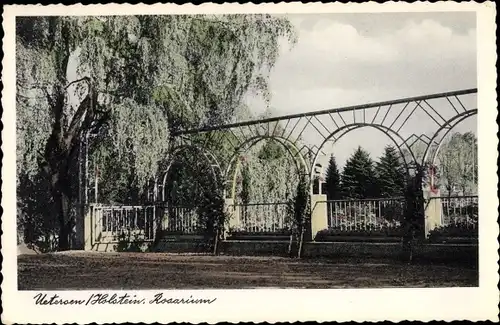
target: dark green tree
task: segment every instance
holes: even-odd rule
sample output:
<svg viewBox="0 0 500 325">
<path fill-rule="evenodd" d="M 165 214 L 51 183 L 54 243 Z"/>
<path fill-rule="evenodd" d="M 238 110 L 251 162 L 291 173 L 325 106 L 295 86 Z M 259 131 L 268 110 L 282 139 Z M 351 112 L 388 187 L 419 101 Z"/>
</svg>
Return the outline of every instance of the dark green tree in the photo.
<svg viewBox="0 0 500 325">
<path fill-rule="evenodd" d="M 243 164 L 242 169 L 242 188 L 240 193 L 239 194 L 241 200 L 243 211 L 242 210 L 244 220 L 247 220 L 246 219 L 248 212 L 248 206 L 246 206 L 250 203 L 251 197 L 251 174 L 249 168 L 247 164 Z"/>
<path fill-rule="evenodd" d="M 345 198 L 372 198 L 377 196 L 376 189 L 376 179 L 374 176 L 374 164 L 368 152 L 363 149 L 359 146 L 351 157 L 347 161 L 342 174 L 342 185 Z"/>
<path fill-rule="evenodd" d="M 320 191 L 320 186 L 322 185 L 320 181 L 320 177 L 318 176 L 314 176 L 313 181 L 313 194 L 320 194 L 324 193 Z"/>
<path fill-rule="evenodd" d="M 405 179 L 406 177 L 405 168 L 400 159 L 400 155 L 395 147 L 389 145 L 385 147 L 384 154 L 376 164 L 375 171 L 379 193 L 381 197 L 396 197 L 403 196 L 405 188 Z"/>
<path fill-rule="evenodd" d="M 325 184 L 324 184 L 328 200 L 332 200 L 339 199 L 341 195 L 340 173 L 338 169 L 335 157 L 332 155 L 330 158 L 329 163 L 326 174 Z"/>
<path fill-rule="evenodd" d="M 424 206 L 425 206 L 422 187 L 425 168 L 417 163 L 416 168 L 416 172 L 414 176 L 408 176 L 408 181 L 406 185 L 404 193 L 406 205 L 404 213 L 404 225 L 403 246 L 406 257 L 411 262 L 413 255 L 413 246 L 415 239 L 422 239 L 425 234 L 425 217 Z"/>
<path fill-rule="evenodd" d="M 289 200 L 288 205 L 288 212 L 291 218 L 291 230 L 289 249 L 289 254 L 292 254 L 292 244 L 295 237 L 298 244 L 297 251 L 297 257 L 301 257 L 303 241 L 310 224 L 311 208 L 309 190 L 309 183 L 307 177 L 303 175 L 301 176 L 297 185 L 296 192 L 294 198 Z"/>
</svg>

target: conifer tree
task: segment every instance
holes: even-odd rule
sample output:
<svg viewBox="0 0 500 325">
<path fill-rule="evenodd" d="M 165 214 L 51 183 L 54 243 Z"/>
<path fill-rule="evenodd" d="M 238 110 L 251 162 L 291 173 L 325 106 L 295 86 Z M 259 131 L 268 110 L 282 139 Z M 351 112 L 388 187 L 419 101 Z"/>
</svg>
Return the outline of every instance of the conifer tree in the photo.
<svg viewBox="0 0 500 325">
<path fill-rule="evenodd" d="M 376 191 L 374 172 L 373 161 L 370 157 L 369 153 L 359 146 L 352 156 L 347 161 L 342 174 L 342 185 L 344 193 L 344 197 L 349 198 L 372 198 L 377 196 Z"/>
<path fill-rule="evenodd" d="M 340 174 L 337 165 L 335 157 L 332 155 L 330 158 L 328 167 L 327 168 L 325 183 L 326 193 L 329 200 L 339 199 L 341 195 Z"/>
<path fill-rule="evenodd" d="M 396 148 L 390 145 L 385 147 L 384 154 L 377 163 L 375 167 L 375 174 L 377 178 L 377 183 L 380 196 L 385 197 L 395 197 L 403 195 L 405 186 L 405 170 Z"/>
</svg>

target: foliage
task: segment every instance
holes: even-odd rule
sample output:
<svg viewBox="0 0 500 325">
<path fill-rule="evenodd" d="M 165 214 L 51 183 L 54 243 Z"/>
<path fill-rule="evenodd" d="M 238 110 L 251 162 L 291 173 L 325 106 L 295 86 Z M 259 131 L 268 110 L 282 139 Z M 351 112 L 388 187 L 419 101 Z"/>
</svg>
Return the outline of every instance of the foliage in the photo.
<svg viewBox="0 0 500 325">
<path fill-rule="evenodd" d="M 406 172 L 396 148 L 392 146 L 387 146 L 384 151 L 384 154 L 375 165 L 375 169 L 380 197 L 394 197 L 403 196 L 406 178 Z"/>
<path fill-rule="evenodd" d="M 18 180 L 19 184 L 17 191 L 18 208 L 17 221 L 20 239 L 24 243 L 38 247 L 43 252 L 53 251 L 57 246 L 58 225 L 52 213 L 46 213 L 52 211 L 53 204 L 53 200 L 43 175 L 38 174 L 30 178 L 24 173 Z"/>
<path fill-rule="evenodd" d="M 209 248 L 216 256 L 218 253 L 218 245 L 224 237 L 224 233 L 228 223 L 229 223 L 229 217 L 224 205 L 224 198 L 220 192 L 212 192 L 207 195 L 206 199 L 206 204 L 203 206 L 201 222 L 203 226 L 205 236 L 207 236 L 209 240 Z"/>
<path fill-rule="evenodd" d="M 248 91 L 254 91 L 268 99 L 267 76 L 279 53 L 278 38 L 285 36 L 293 43 L 296 37 L 288 20 L 265 15 L 191 16 L 173 15 L 167 16 L 18 17 L 16 21 L 16 45 L 18 133 L 18 175 L 25 174 L 32 178 L 42 167 L 48 178 L 59 224 L 59 249 L 67 249 L 74 221 L 69 208 L 75 203 L 77 176 L 74 172 L 80 142 L 87 133 L 91 135 L 91 158 L 109 179 L 118 179 L 116 187 L 102 188 L 106 200 L 126 200 L 130 198 L 127 187 L 137 192 L 145 181 L 155 174 L 167 147 L 167 132 L 187 127 L 225 122 L 231 119 L 235 109 Z M 38 122 L 40 128 L 31 128 Z"/>
<path fill-rule="evenodd" d="M 410 173 L 415 167 L 415 163 L 421 163 L 425 153 L 427 146 L 427 144 L 421 140 L 416 140 L 409 149 L 406 145 L 401 147 L 401 156 L 404 160 L 409 166 L 410 168 Z"/>
<path fill-rule="evenodd" d="M 325 183 L 327 198 L 328 196 L 328 200 L 335 200 L 340 198 L 341 196 L 340 177 L 340 173 L 337 166 L 336 161 L 334 156 L 332 155 L 330 158 L 328 167 L 327 168 Z"/>
<path fill-rule="evenodd" d="M 295 237 L 298 242 L 298 257 L 300 257 L 304 235 L 309 227 L 311 212 L 311 205 L 309 191 L 309 184 L 307 176 L 302 175 L 299 180 L 294 197 L 293 199 L 289 199 L 287 205 L 287 211 L 289 216 L 291 229 L 289 252 L 291 254 L 293 238 Z"/>
<path fill-rule="evenodd" d="M 456 132 L 442 145 L 438 153 L 438 157 L 439 163 L 438 168 L 440 173 L 441 183 L 449 194 L 455 191 L 461 192 L 463 196 L 477 191 L 478 170 L 477 165 L 477 140 L 474 134 L 469 132 L 463 134 Z"/>
<path fill-rule="evenodd" d="M 243 218 L 246 218 L 248 212 L 247 207 L 247 206 L 251 201 L 251 172 L 249 167 L 248 164 L 243 164 L 242 169 L 242 173 L 241 191 L 239 195 L 241 202 L 243 206 L 243 210 L 242 212 Z"/>
<path fill-rule="evenodd" d="M 177 155 L 167 177 L 165 186 L 167 190 L 166 193 L 166 202 L 173 206 L 199 206 L 204 204 L 208 201 L 207 196 L 217 191 L 217 185 L 220 180 L 220 176 L 217 172 L 203 156 L 196 150 L 187 150 Z"/>
<path fill-rule="evenodd" d="M 153 172 L 158 170 L 161 162 L 167 153 L 165 142 L 168 137 L 167 120 L 159 107 L 154 105 L 148 107 L 134 103 L 134 102 L 126 98 L 122 103 L 113 107 L 108 125 L 98 145 L 91 147 L 91 168 L 95 166 L 99 169 L 99 202 L 137 203 L 140 195 L 144 189 L 147 180 L 153 176 Z M 90 181 L 94 181 L 95 173 L 90 172 Z M 110 178 L 114 182 L 107 182 Z"/>
<path fill-rule="evenodd" d="M 423 178 L 425 184 L 429 184 L 429 169 L 434 163 L 437 167 L 435 171 L 434 184 L 434 188 L 442 188 L 451 195 L 452 192 L 460 192 L 465 195 L 477 192 L 477 141 L 476 136 L 470 132 L 463 133 L 455 132 L 448 137 L 444 139 L 440 148 L 434 143 L 430 144 L 429 155 L 424 163 L 423 167 L 425 171 Z M 418 163 L 421 163 L 427 147 L 426 143 L 419 141 L 413 144 L 411 149 Z M 407 148 L 402 148 L 403 155 L 407 162 L 412 162 L 413 159 Z M 414 176 L 415 172 L 415 166 L 413 162 L 409 173 Z M 432 161 L 432 153 L 438 151 L 436 161 Z"/>
<path fill-rule="evenodd" d="M 316 234 L 315 241 L 327 241 L 332 240 L 328 237 L 358 237 L 356 236 L 365 237 L 397 237 L 401 238 L 403 236 L 403 232 L 401 227 L 394 227 L 390 225 L 385 225 L 375 228 L 365 228 L 363 223 L 359 223 L 356 229 L 343 229 L 339 227 L 330 227 L 326 229 L 321 230 Z"/>
<path fill-rule="evenodd" d="M 245 237 L 247 239 L 250 237 L 255 237 L 264 236 L 269 239 L 273 237 L 277 237 L 279 238 L 283 236 L 288 236 L 291 234 L 291 230 L 287 228 L 279 229 L 275 231 L 249 231 L 245 229 L 237 227 L 232 227 L 228 229 L 228 231 L 231 235 L 233 238 L 237 236 Z"/>
<path fill-rule="evenodd" d="M 270 160 L 279 159 L 285 156 L 288 153 L 284 152 L 287 150 L 279 143 L 274 141 L 266 141 L 262 147 L 260 149 L 257 155 L 259 160 Z"/>
<path fill-rule="evenodd" d="M 265 140 L 251 148 L 240 160 L 241 167 L 240 168 L 241 174 L 237 175 L 237 199 L 242 203 L 269 203 L 286 202 L 293 195 L 296 185 L 299 180 L 299 171 L 294 160 L 282 146 L 282 145 L 271 140 Z"/>
<path fill-rule="evenodd" d="M 465 223 L 477 226 L 478 218 L 478 204 L 473 202 L 464 204 L 461 202 L 449 202 L 442 210 L 443 218 L 445 223 L 454 223 L 456 224 L 461 223 Z"/>
<path fill-rule="evenodd" d="M 478 239 L 478 227 L 471 227 L 470 223 L 462 222 L 457 223 L 451 223 L 445 226 L 435 228 L 429 232 L 428 240 L 432 242 L 437 242 L 444 241 L 455 238 L 463 238 L 474 239 L 472 238 Z"/>
<path fill-rule="evenodd" d="M 295 228 L 297 227 L 299 234 L 307 224 L 310 213 L 310 200 L 309 190 L 308 177 L 303 175 L 300 179 L 298 183 L 294 203 L 294 208 L 293 212 Z"/>
<path fill-rule="evenodd" d="M 354 153 L 347 161 L 343 170 L 342 177 L 342 185 L 344 196 L 348 198 L 372 198 L 377 197 L 376 180 L 374 176 L 374 170 L 373 166 L 374 164 L 368 152 L 360 147 L 359 146 Z"/>
<path fill-rule="evenodd" d="M 404 222 L 403 247 L 409 261 L 411 261 L 413 257 L 413 248 L 415 240 L 424 237 L 425 222 L 424 201 L 422 188 L 424 175 L 424 168 L 417 163 L 414 177 L 410 176 L 405 188 L 404 197 L 406 204 L 404 214 Z"/>
<path fill-rule="evenodd" d="M 115 250 L 118 252 L 142 252 L 148 249 L 148 243 L 143 240 L 140 235 L 136 233 L 132 234 L 129 232 L 122 232 L 114 239 L 118 242 L 115 246 Z"/>
</svg>

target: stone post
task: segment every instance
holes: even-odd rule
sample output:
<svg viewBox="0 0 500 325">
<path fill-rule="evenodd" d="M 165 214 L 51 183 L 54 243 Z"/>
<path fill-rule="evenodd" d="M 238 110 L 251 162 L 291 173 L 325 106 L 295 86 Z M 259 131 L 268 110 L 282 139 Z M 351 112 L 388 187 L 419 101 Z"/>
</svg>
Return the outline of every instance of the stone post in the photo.
<svg viewBox="0 0 500 325">
<path fill-rule="evenodd" d="M 82 209 L 83 213 L 82 214 L 82 220 L 83 227 L 81 234 L 82 243 L 82 247 L 85 251 L 89 251 L 92 250 L 93 246 L 92 235 L 92 226 L 93 219 L 91 214 L 92 212 L 92 208 L 89 204 L 85 204 Z"/>
<path fill-rule="evenodd" d="M 228 219 L 229 228 L 232 228 L 238 226 L 240 222 L 239 217 L 239 206 L 235 206 L 234 203 L 234 199 L 230 198 L 226 198 L 225 201 L 225 207 L 224 205 L 225 210 L 228 215 L 229 221 Z"/>
<path fill-rule="evenodd" d="M 435 193 L 429 190 L 424 190 L 424 197 L 426 202 L 425 211 L 425 235 L 426 239 L 429 235 L 429 232 L 438 227 L 443 226 L 442 213 L 442 205 L 440 197 L 439 199 L 440 193 L 439 189 Z"/>
<path fill-rule="evenodd" d="M 326 199 L 327 201 L 327 196 L 323 194 L 313 194 L 311 197 L 311 232 L 312 240 L 314 240 L 318 232 L 324 229 L 328 228 L 327 204 Z"/>
</svg>

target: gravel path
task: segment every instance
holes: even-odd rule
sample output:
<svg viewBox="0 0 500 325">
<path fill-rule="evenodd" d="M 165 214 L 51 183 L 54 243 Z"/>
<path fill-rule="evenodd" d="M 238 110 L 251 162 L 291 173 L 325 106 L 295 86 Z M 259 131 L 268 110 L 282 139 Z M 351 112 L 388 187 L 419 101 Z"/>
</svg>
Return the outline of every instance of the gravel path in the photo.
<svg viewBox="0 0 500 325">
<path fill-rule="evenodd" d="M 392 261 L 370 260 L 301 260 L 277 257 L 244 257 L 224 256 L 182 255 L 158 253 L 109 253 L 66 252 L 61 253 L 18 256 L 18 285 L 20 290 L 122 289 L 198 289 L 221 288 L 255 288 L 260 287 L 287 288 L 357 288 L 478 286 L 478 270 L 470 267 L 436 264 L 409 265 Z"/>
</svg>

